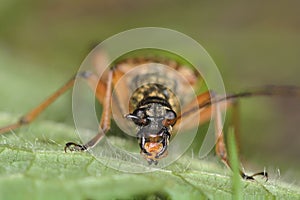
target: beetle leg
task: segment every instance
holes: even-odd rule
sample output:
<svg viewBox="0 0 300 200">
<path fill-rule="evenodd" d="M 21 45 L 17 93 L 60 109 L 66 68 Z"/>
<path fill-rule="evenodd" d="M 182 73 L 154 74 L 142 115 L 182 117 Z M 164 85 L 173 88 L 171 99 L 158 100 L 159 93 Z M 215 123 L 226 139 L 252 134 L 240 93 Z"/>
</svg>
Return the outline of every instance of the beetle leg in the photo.
<svg viewBox="0 0 300 200">
<path fill-rule="evenodd" d="M 200 125 L 210 120 L 211 118 L 211 106 L 206 107 L 201 110 L 199 109 L 199 105 L 203 104 L 203 102 L 211 101 L 210 100 L 211 96 L 209 91 L 199 95 L 187 105 L 185 106 L 179 114 L 176 119 L 176 123 L 173 128 L 177 130 L 180 125 L 182 130 L 187 130 L 191 128 L 193 128 L 199 124 L 195 123 L 195 118 L 199 118 L 199 121 L 198 119 Z M 198 108 L 197 110 L 194 108 Z M 201 119 L 200 117 L 201 114 Z"/>
<path fill-rule="evenodd" d="M 217 103 L 212 105 L 213 111 L 213 115 L 215 124 L 216 144 L 215 150 L 217 155 L 218 155 L 225 164 L 226 165 L 230 168 L 231 168 L 230 161 L 229 163 L 228 156 L 226 146 L 224 140 L 223 128 L 222 124 L 222 119 L 220 105 L 221 104 Z M 256 173 L 250 176 L 245 174 L 244 172 L 240 170 L 240 174 L 243 179 L 248 180 L 254 180 L 254 176 L 258 176 L 259 175 L 265 177 L 267 181 L 268 179 L 268 173 L 266 172 L 262 172 Z"/>
<path fill-rule="evenodd" d="M 102 83 L 96 83 L 95 80 L 95 75 L 89 72 L 81 72 L 75 76 L 71 79 L 64 85 L 40 104 L 29 112 L 20 118 L 18 122 L 9 125 L 4 127 L 0 128 L 0 134 L 13 130 L 14 130 L 22 126 L 30 123 L 40 114 L 52 103 L 74 85 L 75 80 L 77 77 L 84 78 L 88 83 L 90 87 L 95 88 L 102 88 L 104 87 Z"/>
<path fill-rule="evenodd" d="M 175 131 L 181 123 L 182 121 L 182 125 L 181 129 L 184 130 L 193 128 L 198 125 L 201 125 L 211 120 L 212 118 L 212 110 L 211 103 L 214 93 L 211 91 L 207 91 L 207 92 L 200 94 L 192 101 L 187 105 L 184 107 L 181 113 L 176 119 L 176 123 L 174 127 Z M 226 107 L 231 105 L 231 101 L 224 101 L 220 103 L 220 108 L 222 111 L 226 109 Z M 199 124 L 195 122 L 195 118 L 198 119 Z"/>
<path fill-rule="evenodd" d="M 184 108 L 182 113 L 177 119 L 177 125 L 182 121 L 192 121 L 195 125 L 194 120 L 185 120 L 191 117 L 195 117 L 196 113 L 200 112 L 199 121 L 201 125 L 211 119 L 215 119 L 216 146 L 215 150 L 217 154 L 225 164 L 230 168 L 230 164 L 227 155 L 227 151 L 226 146 L 224 141 L 224 137 L 222 128 L 221 113 L 225 110 L 227 106 L 233 107 L 233 122 L 236 127 L 238 122 L 237 116 L 238 117 L 237 103 L 236 99 L 243 97 L 249 96 L 270 95 L 282 95 L 286 94 L 295 93 L 294 89 L 291 91 L 285 91 L 284 93 L 278 92 L 278 88 L 274 88 L 271 92 L 267 90 L 258 90 L 254 92 L 248 93 L 240 93 L 223 97 L 218 96 L 214 96 L 213 92 L 208 92 L 198 95 L 197 98 Z M 249 180 L 253 180 L 255 176 L 261 175 L 268 179 L 268 174 L 265 172 L 261 172 L 254 174 L 250 176 L 240 171 L 242 178 Z"/>
<path fill-rule="evenodd" d="M 210 102 L 211 96 L 210 91 L 208 91 L 204 93 L 197 96 L 196 99 L 195 99 L 186 106 L 183 109 L 181 115 L 180 114 L 177 118 L 177 123 L 184 118 L 186 118 L 192 116 L 194 113 L 195 115 L 194 109 L 195 107 L 199 108 L 199 104 L 200 105 L 206 102 Z M 211 110 L 210 106 L 209 106 L 204 109 L 200 110 L 201 114 L 200 124 L 201 124 L 210 120 L 211 118 Z M 195 111 L 198 112 L 199 110 Z"/>
<path fill-rule="evenodd" d="M 66 152 L 68 148 L 70 151 L 84 151 L 95 146 L 95 145 L 99 143 L 99 142 L 109 130 L 110 129 L 111 117 L 111 109 L 110 105 L 111 101 L 112 89 L 113 69 L 110 69 L 108 73 L 107 78 L 106 88 L 105 95 L 103 101 L 103 107 L 101 119 L 99 129 L 99 131 L 96 136 L 93 137 L 90 141 L 83 145 L 74 143 L 75 142 L 68 142 L 65 147 L 65 152 Z"/>
</svg>

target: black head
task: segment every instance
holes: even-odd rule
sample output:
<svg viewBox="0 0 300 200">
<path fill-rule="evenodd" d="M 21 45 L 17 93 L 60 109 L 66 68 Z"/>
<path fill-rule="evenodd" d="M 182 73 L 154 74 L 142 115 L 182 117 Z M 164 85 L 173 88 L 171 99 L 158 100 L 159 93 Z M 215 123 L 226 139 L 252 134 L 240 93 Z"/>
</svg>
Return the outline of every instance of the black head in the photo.
<svg viewBox="0 0 300 200">
<path fill-rule="evenodd" d="M 150 164 L 157 164 L 158 160 L 166 156 L 167 154 L 167 149 L 172 131 L 172 127 L 176 122 L 176 113 L 171 109 L 167 106 L 157 103 L 150 103 L 137 108 L 134 112 L 130 114 L 126 115 L 126 118 L 131 120 L 138 126 L 138 130 L 137 137 L 139 140 L 139 144 L 141 149 L 141 153 Z"/>
</svg>

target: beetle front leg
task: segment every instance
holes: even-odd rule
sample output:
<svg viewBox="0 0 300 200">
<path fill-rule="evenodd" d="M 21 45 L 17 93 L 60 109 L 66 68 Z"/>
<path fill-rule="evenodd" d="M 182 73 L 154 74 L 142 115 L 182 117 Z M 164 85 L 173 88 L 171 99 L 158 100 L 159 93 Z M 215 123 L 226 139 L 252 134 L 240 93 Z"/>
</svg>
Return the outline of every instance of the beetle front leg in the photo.
<svg viewBox="0 0 300 200">
<path fill-rule="evenodd" d="M 104 98 L 102 100 L 103 105 L 103 109 L 99 128 L 99 131 L 96 136 L 91 139 L 90 141 L 83 145 L 72 142 L 68 142 L 65 146 L 64 150 L 67 152 L 67 150 L 74 151 L 85 151 L 99 143 L 104 136 L 109 130 L 110 129 L 111 117 L 111 107 L 110 107 L 112 92 L 112 81 L 114 72 L 113 69 L 110 69 L 107 76 L 107 81 L 105 89 L 106 89 Z M 100 96 L 100 94 L 96 94 L 96 96 Z M 96 92 L 98 92 L 97 89 Z"/>
</svg>

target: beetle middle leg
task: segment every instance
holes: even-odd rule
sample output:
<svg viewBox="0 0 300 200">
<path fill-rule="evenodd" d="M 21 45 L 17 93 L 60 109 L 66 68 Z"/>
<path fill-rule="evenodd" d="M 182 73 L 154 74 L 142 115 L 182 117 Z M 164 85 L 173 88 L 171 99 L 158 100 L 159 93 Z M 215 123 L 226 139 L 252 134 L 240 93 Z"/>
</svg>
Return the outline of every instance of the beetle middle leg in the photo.
<svg viewBox="0 0 300 200">
<path fill-rule="evenodd" d="M 212 105 L 213 111 L 213 115 L 215 124 L 216 144 L 215 150 L 217 155 L 218 155 L 225 164 L 226 165 L 230 168 L 231 168 L 231 164 L 228 159 L 227 149 L 224 140 L 224 136 L 222 122 L 221 112 L 222 112 L 220 108 L 220 103 L 217 103 Z M 268 179 L 268 173 L 266 172 L 262 172 L 256 173 L 250 176 L 245 174 L 244 172 L 240 170 L 240 174 L 243 179 L 248 180 L 254 180 L 254 176 L 262 176 L 266 178 L 267 181 Z M 233 109 L 235 109 L 234 106 Z"/>
<path fill-rule="evenodd" d="M 214 120 L 215 126 L 215 134 L 216 142 L 215 151 L 217 155 L 224 163 L 224 164 L 230 168 L 230 164 L 228 158 L 227 149 L 224 141 L 223 128 L 221 117 L 221 112 L 225 110 L 227 106 L 231 106 L 231 100 L 215 103 L 217 104 L 212 104 L 213 99 L 217 97 L 213 91 L 208 91 L 197 96 L 194 100 L 184 107 L 182 113 L 178 118 L 178 122 L 187 120 L 188 124 L 184 124 L 188 129 L 195 125 L 195 118 L 199 117 L 198 121 L 200 125 L 205 123 L 211 120 Z M 243 178 L 245 174 L 241 174 Z"/>
<path fill-rule="evenodd" d="M 222 118 L 221 114 L 227 107 L 231 107 L 236 110 L 236 102 L 230 98 L 222 101 L 218 101 L 221 97 L 216 96 L 213 91 L 209 91 L 204 93 L 197 96 L 197 98 L 184 108 L 182 114 L 178 118 L 179 121 L 185 120 L 194 124 L 194 119 L 189 121 L 189 118 L 193 118 L 197 117 L 195 113 L 200 112 L 199 124 L 202 124 L 210 120 L 214 120 L 215 126 L 215 133 L 216 143 L 215 150 L 216 154 L 222 161 L 225 165 L 231 168 L 231 165 L 228 159 L 228 155 L 223 132 Z M 254 174 L 250 176 L 246 174 L 240 170 L 240 175 L 245 179 L 250 180 L 254 180 L 253 176 L 261 175 L 268 178 L 267 172 L 261 172 Z M 182 118 L 188 118 L 187 120 Z"/>
<path fill-rule="evenodd" d="M 300 97 L 300 88 L 293 86 L 274 86 L 270 85 L 272 86 L 267 86 L 258 88 L 250 91 L 242 92 L 225 96 L 210 96 L 209 93 L 200 94 L 198 97 L 187 106 L 187 109 L 183 109 L 182 114 L 177 119 L 182 120 L 181 118 L 191 117 L 195 117 L 194 113 L 201 112 L 201 118 L 199 118 L 200 125 L 201 124 L 213 118 L 215 119 L 216 135 L 216 153 L 227 166 L 230 167 L 229 161 L 227 157 L 227 152 L 222 129 L 221 117 L 221 113 L 224 109 L 224 106 L 230 106 L 234 108 L 234 101 L 235 101 L 241 98 L 245 98 L 259 96 L 275 96 Z M 245 179 L 252 180 L 254 179 L 254 176 L 260 175 L 268 178 L 267 172 L 262 172 L 256 173 L 250 176 L 246 175 L 244 172 L 240 171 L 241 176 Z M 215 107 L 213 111 L 211 107 Z M 204 114 L 204 118 L 202 117 L 202 113 Z"/>
</svg>

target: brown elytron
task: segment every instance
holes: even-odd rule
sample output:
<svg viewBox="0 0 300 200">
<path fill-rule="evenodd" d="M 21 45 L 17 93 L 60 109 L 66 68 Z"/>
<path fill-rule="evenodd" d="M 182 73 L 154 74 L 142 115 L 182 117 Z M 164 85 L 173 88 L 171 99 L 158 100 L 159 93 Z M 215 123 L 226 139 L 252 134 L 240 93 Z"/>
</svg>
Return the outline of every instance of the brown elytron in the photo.
<svg viewBox="0 0 300 200">
<path fill-rule="evenodd" d="M 222 128 L 221 113 L 227 106 L 232 106 L 234 100 L 242 97 L 280 95 L 292 96 L 299 95 L 300 91 L 298 87 L 284 86 L 273 86 L 263 87 L 249 92 L 245 92 L 224 96 L 219 96 L 210 91 L 199 94 L 194 99 L 187 88 L 187 84 L 196 89 L 201 82 L 201 76 L 194 70 L 179 63 L 172 59 L 159 59 L 152 57 L 133 57 L 117 61 L 114 65 L 104 72 L 99 80 L 97 73 L 85 72 L 81 72 L 74 77 L 39 105 L 28 113 L 21 117 L 19 121 L 10 125 L 0 128 L 0 133 L 8 132 L 31 122 L 44 110 L 61 95 L 66 91 L 73 86 L 76 78 L 82 78 L 86 80 L 88 84 L 95 92 L 96 97 L 103 106 L 99 130 L 101 129 L 97 135 L 85 144 L 77 144 L 72 142 L 66 143 L 65 150 L 78 151 L 84 151 L 95 146 L 110 129 L 110 125 L 112 112 L 110 103 L 116 104 L 118 108 L 117 111 L 128 120 L 133 122 L 138 128 L 137 137 L 141 151 L 142 156 L 147 160 L 149 164 L 157 164 L 159 160 L 168 155 L 167 154 L 169 142 L 181 120 L 185 118 L 189 118 L 202 124 L 214 117 L 216 132 L 216 153 L 226 165 L 230 166 L 227 155 Z M 260 175 L 267 177 L 267 174 L 263 172 L 249 176 L 241 172 L 241 176 L 246 179 L 253 179 L 253 176 Z M 139 68 L 138 73 L 133 73 L 124 79 L 123 77 L 132 69 L 138 69 L 139 66 L 147 66 Z M 177 78 L 172 71 L 181 74 L 187 81 L 187 83 Z M 165 65 L 169 67 L 169 71 L 165 72 L 161 64 Z M 97 56 L 104 58 L 103 52 L 99 52 Z M 120 87 L 116 88 L 114 87 L 121 81 Z M 194 113 L 201 112 L 201 118 Z M 96 68 L 99 63 L 95 62 Z M 125 113 L 127 109 L 130 113 Z"/>
</svg>

